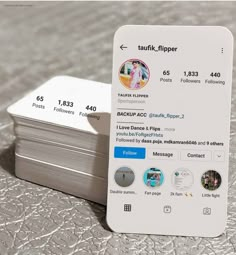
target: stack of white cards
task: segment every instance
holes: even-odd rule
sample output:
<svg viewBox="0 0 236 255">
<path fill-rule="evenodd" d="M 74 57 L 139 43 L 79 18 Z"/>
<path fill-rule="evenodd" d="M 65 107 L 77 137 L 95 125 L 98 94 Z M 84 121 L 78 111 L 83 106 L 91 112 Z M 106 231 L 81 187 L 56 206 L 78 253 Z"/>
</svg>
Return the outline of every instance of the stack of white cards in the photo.
<svg viewBox="0 0 236 255">
<path fill-rule="evenodd" d="M 16 143 L 16 151 L 15 174 L 20 178 L 30 181 L 103 204 L 106 204 L 107 180 L 108 157 L 110 114 L 110 85 L 66 76 L 60 76 L 52 79 L 44 84 L 27 96 L 8 108 L 8 112 L 12 116 L 15 125 Z"/>
</svg>

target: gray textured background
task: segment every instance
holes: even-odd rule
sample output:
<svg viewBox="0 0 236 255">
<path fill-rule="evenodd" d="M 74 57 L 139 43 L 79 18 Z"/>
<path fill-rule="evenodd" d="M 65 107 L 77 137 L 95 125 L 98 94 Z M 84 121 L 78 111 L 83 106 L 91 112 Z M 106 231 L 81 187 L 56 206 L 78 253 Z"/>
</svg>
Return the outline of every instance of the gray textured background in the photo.
<svg viewBox="0 0 236 255">
<path fill-rule="evenodd" d="M 105 224 L 105 207 L 46 188 L 17 179 L 14 175 L 14 138 L 12 122 L 6 112 L 6 107 L 20 98 L 25 94 L 53 76 L 63 74 L 110 83 L 111 79 L 112 51 L 112 43 L 114 31 L 120 26 L 126 24 L 139 24 L 210 25 L 225 25 L 236 35 L 236 3 L 226 2 L 142 2 L 96 2 L 38 3 L 0 3 L 0 254 L 23 254 L 27 255 L 50 254 L 159 254 L 169 255 L 200 254 L 236 255 L 236 163 L 236 102 L 236 94 L 235 73 L 233 86 L 231 140 L 229 191 L 228 222 L 226 232 L 218 238 L 192 238 L 146 235 L 123 235 L 110 232 Z"/>
</svg>

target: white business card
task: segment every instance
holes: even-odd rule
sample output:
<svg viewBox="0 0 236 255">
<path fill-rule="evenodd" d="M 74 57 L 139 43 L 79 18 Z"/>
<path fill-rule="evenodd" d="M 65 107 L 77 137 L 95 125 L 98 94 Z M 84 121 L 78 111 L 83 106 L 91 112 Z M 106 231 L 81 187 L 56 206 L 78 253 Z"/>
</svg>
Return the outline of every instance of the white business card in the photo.
<svg viewBox="0 0 236 255">
<path fill-rule="evenodd" d="M 233 36 L 225 27 L 161 26 L 124 26 L 117 31 L 114 38 L 113 76 L 112 89 L 112 103 L 109 164 L 107 221 L 112 230 L 119 232 L 193 236 L 218 236 L 223 232 L 226 224 L 227 211 L 228 168 L 231 96 L 233 49 Z"/>
<path fill-rule="evenodd" d="M 67 127 L 94 134 L 109 135 L 110 93 L 110 85 L 98 82 L 81 79 L 68 76 L 58 76 L 51 79 L 28 95 L 8 108 L 8 112 L 12 115 L 24 118 L 61 126 Z"/>
</svg>

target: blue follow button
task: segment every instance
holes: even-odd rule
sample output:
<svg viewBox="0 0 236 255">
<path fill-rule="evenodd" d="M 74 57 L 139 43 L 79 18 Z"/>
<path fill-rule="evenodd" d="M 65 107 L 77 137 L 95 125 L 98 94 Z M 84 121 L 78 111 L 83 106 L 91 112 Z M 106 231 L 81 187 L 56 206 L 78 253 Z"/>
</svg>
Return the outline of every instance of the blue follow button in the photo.
<svg viewBox="0 0 236 255">
<path fill-rule="evenodd" d="M 114 150 L 114 157 L 117 158 L 137 159 L 145 159 L 146 151 L 146 149 L 145 148 L 135 147 L 115 147 Z"/>
</svg>

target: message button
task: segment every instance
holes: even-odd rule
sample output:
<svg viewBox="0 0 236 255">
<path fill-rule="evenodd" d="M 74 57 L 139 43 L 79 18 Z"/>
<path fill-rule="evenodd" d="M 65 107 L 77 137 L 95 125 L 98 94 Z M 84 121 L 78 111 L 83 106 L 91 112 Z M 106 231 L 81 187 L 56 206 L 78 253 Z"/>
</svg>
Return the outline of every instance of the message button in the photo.
<svg viewBox="0 0 236 255">
<path fill-rule="evenodd" d="M 178 158 L 178 154 L 177 151 L 173 150 L 163 149 L 149 149 L 148 152 L 148 158 L 151 159 L 169 160 L 176 160 Z"/>
</svg>

